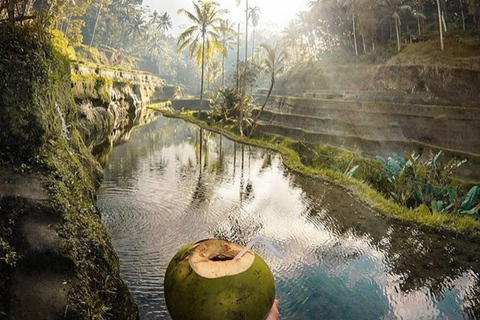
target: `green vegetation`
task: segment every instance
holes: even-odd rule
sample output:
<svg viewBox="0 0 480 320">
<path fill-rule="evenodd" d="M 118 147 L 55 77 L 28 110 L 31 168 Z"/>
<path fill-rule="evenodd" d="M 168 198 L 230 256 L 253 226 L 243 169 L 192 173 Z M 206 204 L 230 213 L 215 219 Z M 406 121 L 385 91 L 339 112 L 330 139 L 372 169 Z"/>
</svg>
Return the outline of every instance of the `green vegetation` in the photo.
<svg viewBox="0 0 480 320">
<path fill-rule="evenodd" d="M 3 310 L 8 310 L 9 300 L 9 279 L 13 268 L 24 263 L 25 257 L 18 251 L 22 240 L 16 227 L 23 216 L 45 212 L 56 216 L 61 222 L 52 226 L 61 238 L 59 253 L 73 265 L 73 277 L 66 280 L 68 291 L 68 306 L 65 316 L 69 319 L 137 319 L 136 307 L 119 273 L 119 264 L 107 231 L 94 204 L 94 194 L 101 172 L 99 166 L 85 146 L 78 130 L 78 116 L 71 89 L 70 61 L 54 48 L 50 34 L 34 23 L 28 23 L 23 26 L 0 26 L 0 116 L 3 120 L 0 135 L 0 144 L 4 146 L 0 152 L 0 160 L 3 168 L 20 172 L 41 180 L 44 188 L 48 192 L 49 200 L 40 206 L 23 203 L 21 199 L 2 198 L 1 208 L 0 241 L 1 305 Z"/>
<path fill-rule="evenodd" d="M 384 167 L 383 174 L 389 183 L 389 193 L 393 200 L 404 206 L 414 208 L 418 208 L 436 213 L 447 213 L 466 214 L 478 217 L 480 206 L 479 200 L 480 196 L 480 186 L 474 186 L 467 192 L 463 194 L 458 186 L 454 184 L 452 175 L 455 169 L 461 166 L 467 160 L 459 160 L 454 158 L 447 162 L 443 161 L 444 153 L 445 152 L 441 151 L 436 154 L 431 153 L 428 159 L 421 161 L 419 155 L 409 154 L 408 159 L 395 155 L 385 159 L 381 157 L 377 157 Z"/>
<path fill-rule="evenodd" d="M 291 170 L 298 173 L 326 180 L 341 186 L 361 202 L 391 218 L 408 223 L 415 223 L 421 227 L 471 239 L 480 239 L 480 220 L 470 215 L 462 215 L 439 212 L 432 213 L 423 206 L 416 208 L 408 208 L 392 201 L 387 192 L 381 192 L 377 189 L 389 190 L 389 183 L 383 172 L 384 169 L 380 161 L 362 158 L 359 153 L 347 151 L 339 148 L 323 145 L 311 145 L 278 136 L 259 133 L 255 133 L 250 137 L 241 136 L 234 125 L 226 126 L 212 122 L 198 120 L 194 114 L 189 112 L 179 113 L 162 110 L 165 116 L 177 117 L 196 124 L 240 142 L 278 151 L 282 156 L 284 164 Z M 461 199 L 463 203 L 471 194 Z"/>
<path fill-rule="evenodd" d="M 73 93 L 76 99 L 80 101 L 87 99 L 94 100 L 100 100 L 102 103 L 107 104 L 111 101 L 110 93 L 112 89 L 113 85 L 113 80 L 101 76 L 91 75 L 81 75 L 75 74 L 71 77 L 73 85 Z"/>
<path fill-rule="evenodd" d="M 212 1 L 200 1 L 198 4 L 194 3 L 194 14 L 181 8 L 178 13 L 184 13 L 193 24 L 192 26 L 187 28 L 178 38 L 178 44 L 180 44 L 178 51 L 180 52 L 189 47 L 189 57 L 196 57 L 197 63 L 201 65 L 200 94 L 200 103 L 202 108 L 203 100 L 203 95 L 205 63 L 206 57 L 211 56 L 215 49 L 225 53 L 226 48 L 223 47 L 217 38 L 216 28 L 220 28 L 221 15 L 228 12 L 225 10 L 218 9 L 219 4 Z"/>
</svg>

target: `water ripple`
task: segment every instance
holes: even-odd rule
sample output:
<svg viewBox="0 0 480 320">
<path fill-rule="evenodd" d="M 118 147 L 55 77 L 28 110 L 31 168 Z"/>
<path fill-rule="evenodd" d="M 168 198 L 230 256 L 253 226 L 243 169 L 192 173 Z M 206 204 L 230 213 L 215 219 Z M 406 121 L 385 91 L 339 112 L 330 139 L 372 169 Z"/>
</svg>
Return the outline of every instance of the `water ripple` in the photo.
<svg viewBox="0 0 480 320">
<path fill-rule="evenodd" d="M 285 171 L 279 156 L 263 150 L 241 146 L 212 134 L 208 136 L 208 157 L 198 155 L 199 130 L 176 120 L 162 119 L 157 123 L 142 127 L 132 135 L 132 141 L 113 150 L 105 174 L 105 179 L 99 191 L 97 204 L 110 231 L 121 263 L 121 273 L 139 306 L 142 319 L 170 319 L 164 301 L 163 278 L 170 259 L 184 245 L 205 238 L 218 237 L 244 244 L 259 234 L 264 236 L 284 255 L 283 259 L 277 258 L 260 243 L 253 247 L 270 266 L 276 280 L 277 295 L 281 302 L 282 318 L 292 320 L 352 319 L 475 319 L 479 317 L 479 247 L 470 243 L 455 242 L 428 235 L 414 228 L 395 225 L 360 205 L 343 191 L 310 178 L 292 175 Z"/>
</svg>

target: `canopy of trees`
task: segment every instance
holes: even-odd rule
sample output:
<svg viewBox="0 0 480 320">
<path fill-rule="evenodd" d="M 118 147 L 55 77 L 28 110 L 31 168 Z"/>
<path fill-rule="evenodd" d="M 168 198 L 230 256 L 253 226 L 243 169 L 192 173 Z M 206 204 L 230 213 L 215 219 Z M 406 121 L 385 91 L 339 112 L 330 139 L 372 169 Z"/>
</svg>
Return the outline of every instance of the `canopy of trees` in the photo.
<svg viewBox="0 0 480 320">
<path fill-rule="evenodd" d="M 314 0 L 309 3 L 309 10 L 298 14 L 296 19 L 292 21 L 284 31 L 284 44 L 290 47 L 296 60 L 317 60 L 320 54 L 326 51 L 331 51 L 336 47 L 341 47 L 354 54 L 360 54 L 375 50 L 380 45 L 392 42 L 396 43 L 398 51 L 405 42 L 418 41 L 437 37 L 439 33 L 454 30 L 465 30 L 479 27 L 477 14 L 480 13 L 480 0 L 456 0 L 450 1 L 440 0 Z"/>
<path fill-rule="evenodd" d="M 34 19 L 40 20 L 45 27 L 60 30 L 73 46 L 84 45 L 99 48 L 113 56 L 113 61 L 121 61 L 125 54 L 139 56 L 150 63 L 151 70 L 168 79 L 174 79 L 185 84 L 200 83 L 204 77 L 208 88 L 214 83 L 217 87 L 225 86 L 230 73 L 236 77 L 237 87 L 242 74 L 238 68 L 240 60 L 249 59 L 244 65 L 243 74 L 247 74 L 247 64 L 262 64 L 264 51 L 259 49 L 264 42 L 272 46 L 279 44 L 288 52 L 290 62 L 321 59 L 324 54 L 339 48 L 351 55 L 360 55 L 388 47 L 393 51 L 401 50 L 405 43 L 439 38 L 456 31 L 478 30 L 480 26 L 480 0 L 311 0 L 307 10 L 299 13 L 281 33 L 267 34 L 259 26 L 263 15 L 255 5 L 250 7 L 247 0 L 235 2 L 245 4 L 246 15 L 242 34 L 239 24 L 228 21 L 228 15 L 216 2 L 214 12 L 222 13 L 206 33 L 200 32 L 194 41 L 188 42 L 190 35 L 183 33 L 184 37 L 180 41 L 170 34 L 173 27 L 172 19 L 169 13 L 150 10 L 138 0 L 0 0 L 0 23 L 7 23 L 12 25 Z M 200 17 L 207 1 L 192 2 L 200 11 L 191 13 Z M 197 69 L 194 62 L 190 58 L 192 51 L 200 63 Z M 190 50 L 179 50 L 180 46 L 188 47 Z M 264 79 L 267 86 L 270 80 Z M 188 15 L 184 8 L 183 13 Z M 200 40 L 204 37 L 206 42 Z"/>
</svg>

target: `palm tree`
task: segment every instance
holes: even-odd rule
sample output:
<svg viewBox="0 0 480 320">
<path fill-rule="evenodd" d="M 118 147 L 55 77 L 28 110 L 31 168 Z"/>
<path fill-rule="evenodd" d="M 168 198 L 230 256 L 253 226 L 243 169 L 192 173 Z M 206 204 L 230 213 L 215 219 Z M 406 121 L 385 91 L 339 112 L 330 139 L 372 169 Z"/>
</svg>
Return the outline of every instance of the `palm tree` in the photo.
<svg viewBox="0 0 480 320">
<path fill-rule="evenodd" d="M 255 117 L 252 123 L 252 127 L 250 131 L 251 135 L 256 126 L 257 121 L 264 109 L 273 90 L 275 83 L 275 78 L 278 73 L 282 71 L 283 67 L 283 64 L 287 57 L 287 53 L 283 50 L 279 51 L 277 47 L 273 48 L 269 45 L 264 43 L 260 46 L 266 51 L 266 56 L 263 62 L 264 69 L 270 77 L 270 86 L 268 91 L 267 96 L 260 110 Z"/>
<path fill-rule="evenodd" d="M 156 25 L 159 23 L 159 15 L 157 11 L 155 9 L 152 14 L 151 12 L 149 23 L 149 24 Z"/>
<path fill-rule="evenodd" d="M 194 24 L 182 32 L 178 38 L 177 45 L 180 45 L 177 52 L 181 52 L 188 47 L 190 58 L 196 56 L 197 61 L 201 66 L 200 110 L 201 111 L 203 104 L 204 71 L 205 69 L 205 56 L 210 56 L 213 52 L 214 48 L 221 52 L 225 51 L 218 39 L 218 35 L 219 25 L 222 20 L 220 16 L 229 10 L 218 9 L 219 3 L 212 1 L 198 1 L 198 3 L 193 3 L 194 9 L 193 13 L 183 9 L 179 9 L 177 13 L 183 13 Z"/>
<path fill-rule="evenodd" d="M 98 23 L 100 15 L 104 6 L 106 6 L 110 4 L 110 1 L 100 1 L 97 8 L 96 16 L 92 33 L 91 41 L 90 42 L 90 46 L 92 46 L 94 41 L 95 36 Z"/>
<path fill-rule="evenodd" d="M 399 5 L 398 0 L 386 0 L 386 5 L 391 9 L 389 10 L 393 11 L 392 18 L 394 19 L 396 35 L 398 53 L 401 49 L 400 37 L 401 33 L 401 18 L 400 13 L 404 11 L 412 11 L 411 7 L 407 5 Z"/>
<path fill-rule="evenodd" d="M 415 10 L 412 11 L 412 12 L 416 19 L 417 20 L 418 34 L 420 36 L 422 35 L 421 26 L 420 20 L 426 20 L 426 16 L 423 14 Z"/>
<path fill-rule="evenodd" d="M 222 87 L 226 86 L 225 85 L 225 60 L 228 56 L 228 49 L 232 49 L 237 40 L 235 39 L 236 35 L 236 33 L 233 28 L 234 28 L 234 24 L 227 19 L 228 20 L 222 20 L 221 22 L 219 32 L 220 30 L 220 37 L 222 45 L 225 49 L 224 54 L 222 54 Z"/>
<path fill-rule="evenodd" d="M 252 24 L 253 28 L 252 33 L 252 56 L 254 55 L 255 47 L 255 29 L 258 25 L 260 9 L 258 6 L 254 6 L 256 7 L 250 7 L 249 10 L 249 16 L 252 20 Z"/>
<path fill-rule="evenodd" d="M 161 30 L 163 34 L 164 34 L 169 31 L 173 27 L 170 15 L 166 12 L 164 12 L 160 15 L 158 24 L 157 29 Z"/>
<path fill-rule="evenodd" d="M 443 33 L 443 29 L 442 18 L 441 12 L 440 1 L 439 0 L 436 1 L 437 5 L 438 17 L 439 23 L 440 39 L 441 47 L 441 51 L 444 51 Z"/>
<path fill-rule="evenodd" d="M 245 8 L 245 17 L 246 15 L 245 22 L 245 54 L 244 73 L 246 76 L 247 72 L 248 52 L 248 23 L 249 17 L 248 10 L 249 6 L 248 4 L 248 0 L 245 0 L 246 7 Z M 242 90 L 239 109 L 239 127 L 240 133 L 243 137 L 243 116 L 244 110 L 243 104 L 245 96 L 246 85 L 245 78 L 247 77 L 244 77 L 244 82 L 242 85 Z M 241 4 L 241 0 L 236 0 L 237 5 Z"/>
<path fill-rule="evenodd" d="M 285 45 L 286 46 L 292 47 L 294 54 L 296 63 L 298 60 L 297 43 L 299 36 L 299 29 L 297 24 L 295 20 L 292 20 L 287 27 L 284 28 L 283 33 L 283 38 L 282 38 Z"/>
<path fill-rule="evenodd" d="M 135 40 L 139 37 L 144 37 L 147 33 L 147 26 L 140 12 L 136 12 L 136 14 L 129 20 L 129 24 L 125 32 L 127 37 L 131 37 L 131 39 Z"/>
</svg>

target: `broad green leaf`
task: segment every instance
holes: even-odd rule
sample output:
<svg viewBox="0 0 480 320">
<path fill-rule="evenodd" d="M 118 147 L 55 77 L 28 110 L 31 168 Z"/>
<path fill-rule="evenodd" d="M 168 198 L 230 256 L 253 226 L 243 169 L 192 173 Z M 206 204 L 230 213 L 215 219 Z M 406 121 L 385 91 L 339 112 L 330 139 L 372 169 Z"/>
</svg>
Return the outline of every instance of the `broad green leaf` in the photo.
<svg viewBox="0 0 480 320">
<path fill-rule="evenodd" d="M 475 206 L 477 204 L 480 197 L 480 187 L 478 186 L 473 186 L 465 196 L 460 206 L 460 210 L 469 210 Z"/>
</svg>

